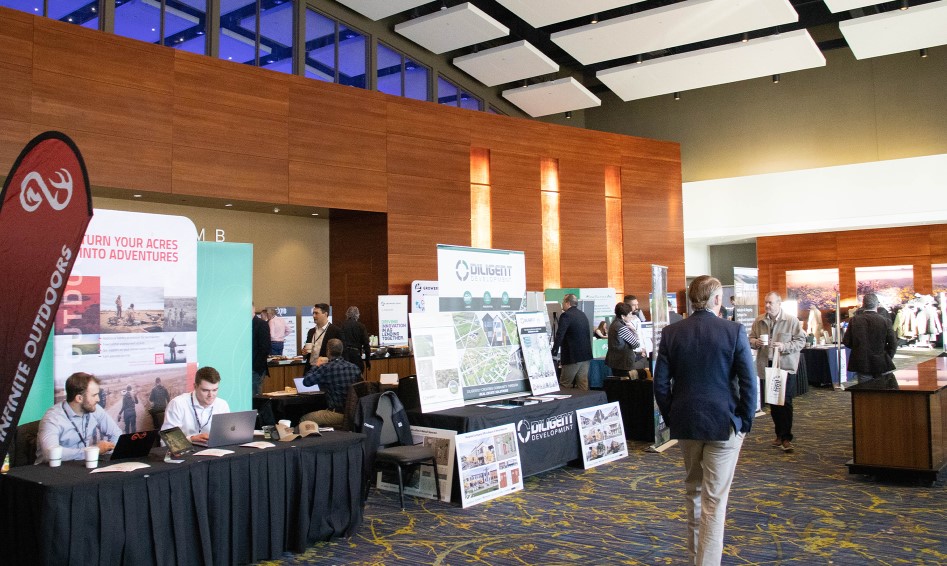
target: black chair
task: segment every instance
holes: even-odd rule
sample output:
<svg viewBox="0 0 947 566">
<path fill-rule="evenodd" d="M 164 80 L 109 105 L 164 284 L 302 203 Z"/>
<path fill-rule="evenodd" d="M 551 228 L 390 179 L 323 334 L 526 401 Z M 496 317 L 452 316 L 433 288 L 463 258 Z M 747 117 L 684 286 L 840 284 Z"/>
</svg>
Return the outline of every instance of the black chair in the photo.
<svg viewBox="0 0 947 566">
<path fill-rule="evenodd" d="M 409 468 L 422 465 L 430 465 L 433 470 L 437 499 L 441 499 L 440 483 L 437 476 L 437 465 L 435 449 L 421 445 L 410 445 L 406 446 L 401 444 L 392 419 L 393 408 L 391 401 L 391 394 L 384 394 L 378 398 L 377 413 L 383 420 L 379 444 L 380 446 L 376 454 L 374 466 L 393 467 L 397 469 L 400 501 L 402 510 L 404 510 L 404 479 L 403 468 Z"/>
<path fill-rule="evenodd" d="M 10 463 L 11 467 L 31 465 L 35 462 L 37 454 L 38 432 L 40 421 L 35 421 L 18 426 L 15 432 L 15 436 L 10 445 Z"/>
</svg>

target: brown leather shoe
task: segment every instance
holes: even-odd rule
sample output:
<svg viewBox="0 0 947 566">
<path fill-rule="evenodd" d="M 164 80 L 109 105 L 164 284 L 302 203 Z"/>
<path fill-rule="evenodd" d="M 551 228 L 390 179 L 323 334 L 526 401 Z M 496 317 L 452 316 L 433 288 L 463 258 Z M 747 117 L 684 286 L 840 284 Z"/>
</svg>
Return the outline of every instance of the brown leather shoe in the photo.
<svg viewBox="0 0 947 566">
<path fill-rule="evenodd" d="M 787 440 L 782 442 L 781 447 L 782 451 L 786 453 L 792 452 L 794 451 L 794 447 L 790 441 Z"/>
<path fill-rule="evenodd" d="M 781 447 L 782 445 L 782 440 L 778 438 L 777 438 L 769 444 L 773 447 Z"/>
</svg>

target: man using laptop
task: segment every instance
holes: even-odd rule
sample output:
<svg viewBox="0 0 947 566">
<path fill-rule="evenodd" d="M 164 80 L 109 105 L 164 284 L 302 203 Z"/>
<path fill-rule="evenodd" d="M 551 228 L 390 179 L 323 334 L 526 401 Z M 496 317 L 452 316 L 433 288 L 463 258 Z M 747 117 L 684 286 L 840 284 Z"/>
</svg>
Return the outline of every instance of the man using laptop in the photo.
<svg viewBox="0 0 947 566">
<path fill-rule="evenodd" d="M 325 392 L 327 404 L 327 409 L 308 413 L 301 417 L 299 421 L 312 421 L 321 426 L 339 426 L 343 424 L 345 402 L 349 386 L 362 380 L 361 369 L 342 357 L 344 346 L 342 340 L 332 337 L 327 344 L 328 362 L 313 367 L 305 376 L 303 383 L 307 386 L 318 384 L 321 391 Z"/>
<path fill-rule="evenodd" d="M 98 446 L 102 455 L 111 450 L 121 435 L 121 431 L 117 424 L 99 404 L 100 379 L 88 373 L 78 372 L 71 375 L 65 382 L 66 400 L 49 408 L 40 422 L 37 440 L 37 464 L 46 462 L 49 449 L 56 446 L 62 446 L 62 460 L 84 460 L 84 448 L 91 446 Z"/>
<path fill-rule="evenodd" d="M 221 378 L 219 372 L 213 368 L 208 366 L 199 369 L 195 375 L 193 392 L 178 395 L 168 404 L 162 430 L 177 427 L 194 443 L 207 443 L 211 427 L 211 420 L 215 414 L 230 413 L 229 405 L 225 400 L 218 398 L 218 391 Z"/>
</svg>

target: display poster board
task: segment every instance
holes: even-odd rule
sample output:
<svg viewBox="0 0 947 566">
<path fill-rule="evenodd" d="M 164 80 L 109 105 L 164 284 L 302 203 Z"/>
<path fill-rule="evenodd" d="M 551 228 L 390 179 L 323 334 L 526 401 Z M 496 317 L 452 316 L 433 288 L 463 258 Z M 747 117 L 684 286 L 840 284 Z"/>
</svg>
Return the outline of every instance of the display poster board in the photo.
<svg viewBox="0 0 947 566">
<path fill-rule="evenodd" d="M 96 210 L 83 240 L 73 272 L 67 282 L 63 304 L 56 317 L 54 371 L 55 380 L 54 403 L 65 400 L 64 384 L 69 375 L 82 370 L 101 378 L 100 405 L 128 432 L 153 429 L 149 398 L 158 378 L 172 397 L 190 389 L 197 366 L 197 239 L 194 224 L 185 217 L 103 210 Z"/>
<path fill-rule="evenodd" d="M 947 264 L 932 264 L 932 295 L 940 299 L 941 293 L 947 292 Z M 944 307 L 943 300 L 938 302 Z"/>
<path fill-rule="evenodd" d="M 465 508 L 509 494 L 523 489 L 523 478 L 522 467 L 513 423 L 457 435 L 456 440 L 457 467 L 459 474 L 462 507 Z"/>
<path fill-rule="evenodd" d="M 300 343 L 304 343 L 308 334 L 309 330 L 315 327 L 315 322 L 313 316 L 314 307 L 311 305 L 299 307 L 300 316 L 299 329 Z"/>
<path fill-rule="evenodd" d="M 299 334 L 297 326 L 297 311 L 296 307 L 288 306 L 273 306 L 274 311 L 279 318 L 285 322 L 287 330 L 287 334 L 284 339 L 284 345 L 281 355 L 288 358 L 296 357 L 298 350 L 297 346 Z M 312 308 L 310 307 L 310 321 Z"/>
<path fill-rule="evenodd" d="M 856 287 L 857 298 L 860 305 L 866 293 L 875 293 L 878 297 L 880 304 L 890 310 L 893 306 L 902 305 L 914 297 L 914 282 L 913 265 L 897 265 L 893 266 L 863 267 L 855 267 Z"/>
<path fill-rule="evenodd" d="M 528 391 L 529 383 L 523 364 L 519 338 L 517 331 L 515 312 L 491 311 L 474 312 L 455 312 L 451 314 L 454 327 L 456 346 L 460 356 L 459 364 L 462 380 L 464 400 L 471 401 L 509 396 Z"/>
<path fill-rule="evenodd" d="M 438 281 L 416 280 L 411 283 L 411 313 L 418 312 L 418 313 L 429 312 L 438 312 L 439 308 L 438 302 L 439 298 L 439 286 Z"/>
<path fill-rule="evenodd" d="M 439 308 L 441 312 L 476 311 L 519 311 L 523 309 L 526 295 L 525 256 L 523 252 L 442 245 L 438 244 L 437 248 L 438 266 Z"/>
<path fill-rule="evenodd" d="M 408 295 L 379 295 L 378 300 L 379 334 L 379 345 L 386 346 L 408 346 Z"/>
<path fill-rule="evenodd" d="M 745 331 L 749 334 L 758 312 L 758 268 L 734 267 L 734 297 L 735 301 L 734 320 L 744 326 Z"/>
<path fill-rule="evenodd" d="M 667 267 L 658 265 L 651 265 L 651 271 L 652 277 L 651 308 L 652 319 L 651 323 L 652 329 L 652 345 L 654 352 L 659 349 L 662 332 L 668 323 L 667 280 Z M 651 449 L 656 450 L 670 441 L 670 429 L 663 420 L 656 401 L 653 405 L 653 409 L 655 428 L 655 442 Z M 650 367 L 653 376 L 656 355 L 652 355 L 649 349 Z"/>
<path fill-rule="evenodd" d="M 559 385 L 550 349 L 550 341 L 544 312 L 516 313 L 516 320 L 525 367 L 532 395 L 540 395 L 546 393 L 558 392 Z"/>
<path fill-rule="evenodd" d="M 456 345 L 453 320 L 449 313 L 410 313 L 410 319 L 418 387 L 422 412 L 436 411 L 465 405 L 459 366 L 460 354 Z"/>
<path fill-rule="evenodd" d="M 786 271 L 786 300 L 796 300 L 798 312 L 806 312 L 813 306 L 823 312 L 833 311 L 836 307 L 835 300 L 839 290 L 839 268 L 830 269 L 798 270 Z"/>
<path fill-rule="evenodd" d="M 437 466 L 436 481 L 440 482 L 441 501 L 450 502 L 454 469 L 455 439 L 456 431 L 424 427 L 410 426 L 414 445 L 422 444 L 435 450 Z M 432 499 L 436 499 L 435 477 L 430 466 L 417 466 L 403 478 L 404 494 Z M 399 488 L 397 470 L 378 471 L 376 482 L 377 487 L 383 490 L 397 492 Z"/>
<path fill-rule="evenodd" d="M 627 456 L 628 452 L 619 403 L 615 402 L 576 410 L 579 431 L 579 435 L 585 469 L 595 467 Z"/>
</svg>

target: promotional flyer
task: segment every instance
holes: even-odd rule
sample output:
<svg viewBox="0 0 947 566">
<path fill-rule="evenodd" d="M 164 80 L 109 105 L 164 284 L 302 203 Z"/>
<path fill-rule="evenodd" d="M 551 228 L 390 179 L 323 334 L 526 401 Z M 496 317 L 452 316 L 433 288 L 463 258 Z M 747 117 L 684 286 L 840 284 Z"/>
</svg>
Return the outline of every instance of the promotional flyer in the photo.
<svg viewBox="0 0 947 566">
<path fill-rule="evenodd" d="M 520 339 L 521 348 L 532 395 L 540 395 L 546 393 L 558 392 L 559 385 L 550 349 L 550 341 L 547 329 L 544 313 L 539 312 L 517 313 L 516 321 Z"/>
<path fill-rule="evenodd" d="M 617 402 L 577 410 L 580 443 L 582 447 L 583 462 L 586 469 L 619 459 L 628 456 L 628 451 L 620 408 Z"/>
<path fill-rule="evenodd" d="M 488 501 L 523 489 L 523 474 L 513 423 L 500 426 L 457 435 L 456 440 L 457 466 L 460 476 L 461 501 L 464 508 Z"/>
</svg>

